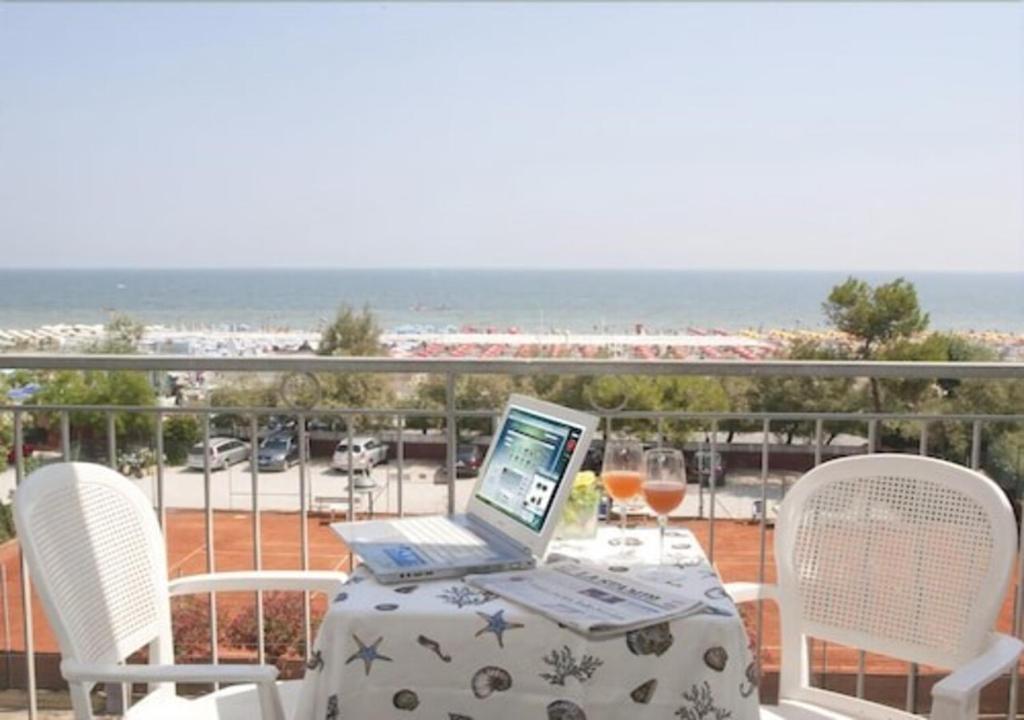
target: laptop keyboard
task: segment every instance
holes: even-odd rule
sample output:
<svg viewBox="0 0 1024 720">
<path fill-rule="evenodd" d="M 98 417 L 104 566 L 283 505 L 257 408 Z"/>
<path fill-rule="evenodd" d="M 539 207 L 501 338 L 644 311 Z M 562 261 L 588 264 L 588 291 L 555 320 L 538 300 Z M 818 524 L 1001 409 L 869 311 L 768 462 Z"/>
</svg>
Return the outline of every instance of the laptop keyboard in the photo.
<svg viewBox="0 0 1024 720">
<path fill-rule="evenodd" d="M 403 535 L 423 553 L 433 560 L 444 562 L 465 562 L 477 559 L 484 560 L 494 557 L 495 553 L 481 538 L 455 523 L 440 517 L 403 519 L 397 526 Z"/>
</svg>

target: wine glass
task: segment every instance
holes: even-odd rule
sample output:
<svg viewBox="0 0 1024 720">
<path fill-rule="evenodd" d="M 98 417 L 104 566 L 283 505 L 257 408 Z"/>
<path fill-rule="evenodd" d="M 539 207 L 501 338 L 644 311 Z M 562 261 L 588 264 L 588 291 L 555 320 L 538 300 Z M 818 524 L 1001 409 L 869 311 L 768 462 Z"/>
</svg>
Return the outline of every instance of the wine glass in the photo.
<svg viewBox="0 0 1024 720">
<path fill-rule="evenodd" d="M 619 504 L 619 512 L 621 533 L 620 538 L 621 545 L 626 546 L 626 526 L 627 502 L 640 493 L 643 482 L 643 449 L 640 442 L 632 440 L 609 440 L 606 444 L 601 475 L 602 481 L 609 496 Z"/>
<path fill-rule="evenodd" d="M 659 563 L 664 563 L 664 541 L 669 513 L 678 507 L 685 497 L 686 483 L 683 455 L 678 449 L 658 448 L 647 451 L 644 456 L 645 470 L 646 474 L 642 486 L 642 492 L 649 507 L 656 513 L 659 530 Z"/>
</svg>

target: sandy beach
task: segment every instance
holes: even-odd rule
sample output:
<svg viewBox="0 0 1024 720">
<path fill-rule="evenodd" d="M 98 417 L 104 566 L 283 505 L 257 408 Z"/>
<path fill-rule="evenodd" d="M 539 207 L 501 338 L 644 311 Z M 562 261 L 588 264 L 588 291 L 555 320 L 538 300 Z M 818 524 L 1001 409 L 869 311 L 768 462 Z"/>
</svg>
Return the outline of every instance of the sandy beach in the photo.
<svg viewBox="0 0 1024 720">
<path fill-rule="evenodd" d="M 751 329 L 734 332 L 716 328 L 647 329 L 638 325 L 633 333 L 587 333 L 552 330 L 545 332 L 522 332 L 515 328 L 404 326 L 383 332 L 380 340 L 391 357 L 415 357 L 500 358 L 517 357 L 671 359 L 733 359 L 754 360 L 784 357 L 791 345 L 809 340 L 828 347 L 847 348 L 851 341 L 838 331 L 817 329 Z M 176 327 L 148 325 L 139 346 L 142 353 L 215 357 L 238 357 L 315 352 L 321 335 L 311 330 L 255 330 L 246 326 Z M 103 324 L 55 324 L 26 329 L 0 329 L 0 352 L 81 352 L 104 336 Z M 995 351 L 1002 360 L 1024 360 L 1024 333 L 989 331 L 962 331 L 956 334 Z"/>
</svg>

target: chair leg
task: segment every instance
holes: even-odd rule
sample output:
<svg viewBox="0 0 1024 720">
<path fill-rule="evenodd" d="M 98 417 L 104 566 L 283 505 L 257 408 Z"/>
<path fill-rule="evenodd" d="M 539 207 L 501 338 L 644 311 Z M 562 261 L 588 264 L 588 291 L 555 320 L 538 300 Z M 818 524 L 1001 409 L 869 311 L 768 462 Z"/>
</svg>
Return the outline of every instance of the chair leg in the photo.
<svg viewBox="0 0 1024 720">
<path fill-rule="evenodd" d="M 276 683 L 272 682 L 259 683 L 257 687 L 262 720 L 286 720 L 283 707 Z"/>
<path fill-rule="evenodd" d="M 91 708 L 91 700 L 88 685 L 80 683 L 70 683 L 69 688 L 74 716 L 75 720 L 95 720 Z"/>
</svg>

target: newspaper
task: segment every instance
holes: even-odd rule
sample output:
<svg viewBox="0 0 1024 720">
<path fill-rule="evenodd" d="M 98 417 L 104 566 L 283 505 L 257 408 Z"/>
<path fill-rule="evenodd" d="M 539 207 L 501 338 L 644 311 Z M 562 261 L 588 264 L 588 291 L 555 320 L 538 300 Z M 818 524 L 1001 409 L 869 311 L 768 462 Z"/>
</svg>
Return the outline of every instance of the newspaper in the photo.
<svg viewBox="0 0 1024 720">
<path fill-rule="evenodd" d="M 580 633 L 595 638 L 613 636 L 656 623 L 697 614 L 706 608 L 701 598 L 686 595 L 685 590 L 674 589 L 667 593 L 664 588 L 608 571 L 589 563 L 565 560 L 528 570 L 469 576 L 465 580 L 472 585 L 522 605 Z"/>
</svg>

